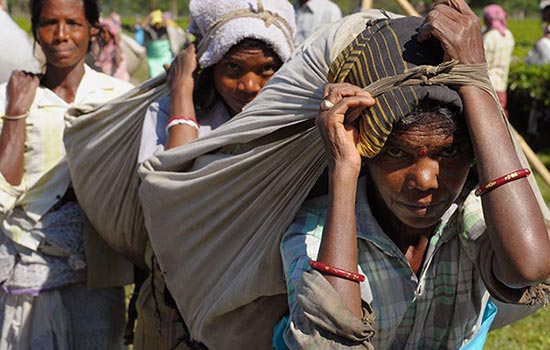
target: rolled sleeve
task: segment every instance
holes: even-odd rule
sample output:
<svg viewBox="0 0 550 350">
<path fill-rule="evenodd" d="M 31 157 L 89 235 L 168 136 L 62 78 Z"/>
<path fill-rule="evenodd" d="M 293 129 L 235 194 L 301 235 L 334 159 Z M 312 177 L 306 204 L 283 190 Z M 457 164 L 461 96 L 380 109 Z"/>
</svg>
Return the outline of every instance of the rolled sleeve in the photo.
<svg viewBox="0 0 550 350">
<path fill-rule="evenodd" d="M 374 314 L 369 305 L 363 302 L 363 317 L 360 319 L 351 312 L 343 300 L 323 276 L 317 271 L 311 270 L 304 273 L 301 280 L 297 283 L 295 291 L 296 301 L 290 308 L 289 324 L 285 332 L 285 341 L 290 349 L 366 349 L 370 350 L 374 349 L 371 340 L 375 333 L 373 328 Z"/>
<path fill-rule="evenodd" d="M 370 341 L 374 335 L 373 321 L 374 313 L 368 304 L 363 303 L 363 318 L 361 319 L 354 315 L 337 292 L 320 273 L 309 268 L 309 260 L 316 258 L 321 239 L 326 209 L 313 206 L 301 211 L 283 238 L 281 245 L 281 251 L 287 285 L 289 308 L 289 322 L 285 330 L 284 339 L 289 349 L 373 349 Z"/>
<path fill-rule="evenodd" d="M 535 285 L 524 288 L 516 289 L 507 286 L 498 280 L 494 274 L 493 265 L 495 258 L 495 252 L 490 242 L 489 236 L 483 236 L 480 245 L 480 253 L 478 259 L 479 272 L 489 293 L 497 300 L 505 303 L 529 305 L 545 305 L 549 303 L 550 299 L 550 280 L 544 281 Z"/>
<path fill-rule="evenodd" d="M 7 181 L 0 172 L 0 215 L 4 216 L 10 213 L 16 205 L 19 199 L 25 192 L 25 185 L 21 184 L 17 186 L 14 186 Z"/>
<path fill-rule="evenodd" d="M 542 304 L 547 304 L 550 299 L 550 281 L 545 281 L 529 287 L 516 289 L 508 286 L 497 279 L 494 273 L 495 251 L 487 233 L 487 229 L 483 215 L 483 209 L 481 199 L 471 192 L 466 198 L 461 209 L 461 219 L 460 223 L 462 232 L 461 236 L 463 247 L 468 257 L 476 264 L 481 278 L 485 286 L 492 297 L 501 302 L 509 304 L 537 305 Z M 547 221 L 547 229 L 550 228 Z"/>
</svg>

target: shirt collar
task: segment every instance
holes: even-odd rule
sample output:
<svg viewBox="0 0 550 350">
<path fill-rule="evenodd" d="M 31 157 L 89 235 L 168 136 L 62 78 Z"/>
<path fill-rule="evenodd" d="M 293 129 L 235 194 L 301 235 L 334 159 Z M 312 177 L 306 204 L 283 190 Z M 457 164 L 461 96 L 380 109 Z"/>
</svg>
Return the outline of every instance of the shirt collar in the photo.
<svg viewBox="0 0 550 350">
<path fill-rule="evenodd" d="M 81 82 L 78 88 L 73 105 L 78 105 L 83 103 L 89 95 L 99 90 L 106 90 L 110 91 L 114 89 L 111 82 L 106 79 L 102 79 L 103 72 L 102 74 L 94 70 L 85 64 L 85 72 Z"/>
<path fill-rule="evenodd" d="M 44 87 L 37 90 L 36 101 L 37 101 L 36 108 L 57 107 L 66 108 L 72 105 L 79 105 L 91 94 L 99 89 L 104 90 L 113 90 L 113 87 L 109 85 L 108 81 L 104 79 L 101 79 L 101 74 L 95 71 L 86 64 L 84 66 L 85 72 L 79 85 L 73 103 L 69 104 L 49 89 Z"/>
</svg>

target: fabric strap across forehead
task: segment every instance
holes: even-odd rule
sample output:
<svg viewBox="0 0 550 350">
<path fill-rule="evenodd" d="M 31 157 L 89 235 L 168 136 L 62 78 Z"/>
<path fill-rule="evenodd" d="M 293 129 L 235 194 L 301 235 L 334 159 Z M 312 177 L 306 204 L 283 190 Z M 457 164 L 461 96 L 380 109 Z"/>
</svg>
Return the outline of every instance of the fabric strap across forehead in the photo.
<svg viewBox="0 0 550 350">
<path fill-rule="evenodd" d="M 439 43 L 434 38 L 424 43 L 419 43 L 415 37 L 422 20 L 414 17 L 407 17 L 392 20 L 386 19 L 369 22 L 365 30 L 356 37 L 339 55 L 332 64 L 328 76 L 328 81 L 335 83 L 347 82 L 362 87 L 376 99 L 375 105 L 364 112 L 359 121 L 360 140 L 358 148 L 361 155 L 370 159 L 378 154 L 392 130 L 394 124 L 407 115 L 425 98 L 456 106 L 462 110 L 462 102 L 457 92 L 450 88 L 465 85 L 474 85 L 481 88 L 498 100 L 487 74 L 487 64 L 469 65 L 460 64 L 456 61 L 442 62 L 443 52 Z"/>
<path fill-rule="evenodd" d="M 287 21 L 280 15 L 264 8 L 262 1 L 258 0 L 257 9 L 250 7 L 246 9 L 241 9 L 230 12 L 220 18 L 209 27 L 199 43 L 197 49 L 197 57 L 201 57 L 208 48 L 215 32 L 225 24 L 235 19 L 242 18 L 257 18 L 262 20 L 265 22 L 265 26 L 268 27 L 272 24 L 279 28 L 284 35 L 290 48 L 294 47 L 291 27 Z"/>
</svg>

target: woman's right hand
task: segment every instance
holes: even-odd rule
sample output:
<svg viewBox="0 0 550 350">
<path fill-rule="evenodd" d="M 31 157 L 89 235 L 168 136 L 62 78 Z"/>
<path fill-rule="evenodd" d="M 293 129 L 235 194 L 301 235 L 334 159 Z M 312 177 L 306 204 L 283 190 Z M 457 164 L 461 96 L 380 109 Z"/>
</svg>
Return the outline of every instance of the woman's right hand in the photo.
<svg viewBox="0 0 550 350">
<path fill-rule="evenodd" d="M 35 74 L 17 70 L 14 70 L 11 75 L 7 87 L 7 104 L 5 112 L 7 116 L 16 116 L 25 114 L 29 111 L 36 94 L 36 91 L 40 82 L 40 76 Z"/>
<path fill-rule="evenodd" d="M 327 102 L 323 102 L 321 107 L 325 107 L 326 111 L 322 109 L 319 115 L 316 119 L 316 124 L 320 132 L 327 153 L 329 157 L 329 165 L 333 170 L 337 165 L 341 165 L 356 172 L 358 176 L 361 165 L 361 157 L 357 149 L 357 145 L 359 140 L 359 132 L 352 124 L 355 119 L 359 116 L 364 109 L 373 106 L 375 101 L 370 94 L 364 91 L 360 87 L 345 83 L 337 83 L 335 84 L 327 84 L 324 89 L 323 96 L 323 101 L 328 101 L 334 105 L 327 109 L 326 106 Z"/>
</svg>

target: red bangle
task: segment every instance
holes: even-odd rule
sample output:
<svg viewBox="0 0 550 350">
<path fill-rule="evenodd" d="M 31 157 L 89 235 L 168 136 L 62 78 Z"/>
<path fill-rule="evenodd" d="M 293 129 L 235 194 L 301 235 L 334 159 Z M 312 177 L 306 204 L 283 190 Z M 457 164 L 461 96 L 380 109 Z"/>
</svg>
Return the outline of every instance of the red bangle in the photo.
<svg viewBox="0 0 550 350">
<path fill-rule="evenodd" d="M 528 168 L 523 168 L 515 171 L 493 180 L 484 185 L 479 187 L 475 192 L 475 196 L 480 196 L 501 186 L 507 183 L 521 178 L 526 177 L 532 173 Z"/>
<path fill-rule="evenodd" d="M 200 128 L 200 125 L 195 117 L 179 116 L 171 116 L 166 124 L 168 125 L 172 122 L 176 120 L 185 120 L 190 121 L 196 124 L 197 128 Z"/>
<path fill-rule="evenodd" d="M 320 272 L 347 279 L 353 281 L 357 282 L 361 282 L 365 281 L 366 277 L 364 275 L 344 270 L 331 266 L 325 264 L 314 260 L 309 260 L 309 266 Z"/>
</svg>

